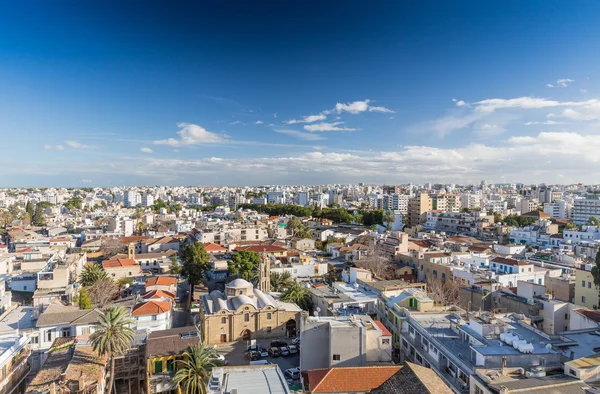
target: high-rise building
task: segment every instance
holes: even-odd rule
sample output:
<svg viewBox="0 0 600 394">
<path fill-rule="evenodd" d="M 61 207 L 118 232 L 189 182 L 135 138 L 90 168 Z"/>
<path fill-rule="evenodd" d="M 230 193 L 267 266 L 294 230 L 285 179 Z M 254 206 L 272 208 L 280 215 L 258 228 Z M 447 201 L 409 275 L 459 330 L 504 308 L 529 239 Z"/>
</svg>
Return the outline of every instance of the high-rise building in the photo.
<svg viewBox="0 0 600 394">
<path fill-rule="evenodd" d="M 124 206 L 127 207 L 133 207 L 137 206 L 139 193 L 138 193 L 134 190 L 129 190 L 125 192 L 124 197 Z"/>
<path fill-rule="evenodd" d="M 574 201 L 573 214 L 573 220 L 574 224 L 579 225 L 583 225 L 587 224 L 589 220 L 592 216 L 600 219 L 600 196 L 594 195 L 589 198 L 583 199 L 577 199 Z"/>
<path fill-rule="evenodd" d="M 432 210 L 432 201 L 428 194 L 429 193 L 420 193 L 415 197 L 408 201 L 408 219 L 407 226 L 412 227 L 418 225 L 426 220 L 426 212 Z"/>
</svg>

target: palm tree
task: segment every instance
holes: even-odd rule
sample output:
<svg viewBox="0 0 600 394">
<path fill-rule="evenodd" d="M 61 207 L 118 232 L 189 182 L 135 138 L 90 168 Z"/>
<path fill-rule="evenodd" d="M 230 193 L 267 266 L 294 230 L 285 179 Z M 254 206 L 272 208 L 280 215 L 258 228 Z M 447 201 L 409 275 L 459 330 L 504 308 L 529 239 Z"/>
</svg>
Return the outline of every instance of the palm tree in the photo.
<svg viewBox="0 0 600 394">
<path fill-rule="evenodd" d="M 395 221 L 395 216 L 393 212 L 388 210 L 386 211 L 385 212 L 383 218 L 383 222 L 386 223 L 386 227 L 389 229 L 387 230 L 391 229 L 392 223 L 396 222 Z"/>
<path fill-rule="evenodd" d="M 270 275 L 271 290 L 277 292 L 283 291 L 287 286 L 291 280 L 291 275 L 287 270 L 281 273 L 277 272 L 272 272 Z"/>
<path fill-rule="evenodd" d="M 306 311 L 310 311 L 312 308 L 312 303 L 308 289 L 297 282 L 291 282 L 284 293 L 281 298 L 283 301 L 296 303 L 300 308 Z"/>
<path fill-rule="evenodd" d="M 122 307 L 110 306 L 104 312 L 100 314 L 99 322 L 93 325 L 94 331 L 90 338 L 93 348 L 99 355 L 107 355 L 110 361 L 110 378 L 107 393 L 111 394 L 113 389 L 115 369 L 115 357 L 121 355 L 129 348 L 134 339 L 134 330 L 129 326 L 135 324 L 135 321 L 130 318 L 128 310 Z"/>
<path fill-rule="evenodd" d="M 177 368 L 178 369 L 173 379 L 174 384 L 181 387 L 182 391 L 188 394 L 208 394 L 207 386 L 211 373 L 213 367 L 222 366 L 222 362 L 216 357 L 214 349 L 206 347 L 202 344 L 198 344 L 193 346 L 184 353 L 184 361 L 179 361 Z"/>
<path fill-rule="evenodd" d="M 100 280 L 109 279 L 108 274 L 101 268 L 99 264 L 93 263 L 89 263 L 84 266 L 79 278 L 79 283 L 83 286 L 91 286 L 96 282 Z"/>
</svg>

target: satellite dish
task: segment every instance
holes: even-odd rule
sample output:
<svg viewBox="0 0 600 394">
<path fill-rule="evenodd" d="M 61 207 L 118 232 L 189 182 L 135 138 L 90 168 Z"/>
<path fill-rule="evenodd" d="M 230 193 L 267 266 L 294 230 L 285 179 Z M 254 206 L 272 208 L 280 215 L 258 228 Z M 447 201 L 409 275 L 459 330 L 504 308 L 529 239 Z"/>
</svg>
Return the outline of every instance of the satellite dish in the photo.
<svg viewBox="0 0 600 394">
<path fill-rule="evenodd" d="M 320 312 L 321 310 L 320 306 L 319 308 L 318 306 L 316 309 L 317 312 Z"/>
<path fill-rule="evenodd" d="M 128 284 L 127 282 L 124 287 L 126 288 L 124 289 L 128 289 L 130 286 L 129 282 Z"/>
</svg>

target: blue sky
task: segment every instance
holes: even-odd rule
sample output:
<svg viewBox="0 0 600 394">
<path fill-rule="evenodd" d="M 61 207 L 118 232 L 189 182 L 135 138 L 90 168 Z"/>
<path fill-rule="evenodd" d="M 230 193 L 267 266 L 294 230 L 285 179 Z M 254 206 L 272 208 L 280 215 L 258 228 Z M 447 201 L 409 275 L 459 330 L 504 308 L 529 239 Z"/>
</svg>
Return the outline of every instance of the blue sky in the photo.
<svg viewBox="0 0 600 394">
<path fill-rule="evenodd" d="M 499 182 L 600 183 L 600 172 L 595 171 L 600 155 L 599 46 L 600 26 L 597 22 L 600 3 L 592 1 L 326 2 L 181 2 L 176 6 L 162 2 L 73 1 L 4 3 L 0 17 L 0 128 L 3 144 L 1 186 L 223 185 L 408 182 L 477 182 L 482 179 Z"/>
</svg>

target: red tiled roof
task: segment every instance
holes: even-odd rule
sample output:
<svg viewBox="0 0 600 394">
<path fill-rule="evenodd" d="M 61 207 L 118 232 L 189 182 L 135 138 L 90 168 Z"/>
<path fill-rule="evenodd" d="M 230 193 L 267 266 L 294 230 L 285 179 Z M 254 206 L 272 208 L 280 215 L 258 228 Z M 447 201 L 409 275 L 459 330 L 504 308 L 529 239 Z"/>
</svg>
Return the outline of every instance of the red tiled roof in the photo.
<svg viewBox="0 0 600 394">
<path fill-rule="evenodd" d="M 159 277 L 150 278 L 146 280 L 145 286 L 147 287 L 149 286 L 160 285 L 164 286 L 177 285 L 177 278 L 173 277 L 165 276 L 157 276 Z"/>
<path fill-rule="evenodd" d="M 119 238 L 119 240 L 121 243 L 122 244 L 128 244 L 137 242 L 149 239 L 151 238 L 148 236 L 126 236 L 128 237 L 123 237 Z"/>
<path fill-rule="evenodd" d="M 214 243 L 210 242 L 212 243 L 205 243 L 204 245 L 204 249 L 208 252 L 224 252 L 228 250 L 222 246 L 218 244 Z"/>
<path fill-rule="evenodd" d="M 383 323 L 378 320 L 374 320 L 375 325 L 377 325 L 382 331 L 384 336 L 390 336 L 392 335 L 390 331 L 383 325 Z"/>
<path fill-rule="evenodd" d="M 588 309 L 576 309 L 576 312 L 596 322 L 600 323 L 600 312 Z"/>
<path fill-rule="evenodd" d="M 267 253 L 274 252 L 283 252 L 287 251 L 287 249 L 276 245 L 264 244 L 260 244 L 258 245 L 246 246 L 238 247 L 234 250 L 239 251 L 253 251 L 258 253 L 267 252 Z"/>
<path fill-rule="evenodd" d="M 148 302 L 143 302 L 135 305 L 131 313 L 132 316 L 148 315 L 152 315 L 164 313 L 168 312 L 171 308 L 171 303 L 166 301 L 146 301 Z"/>
<path fill-rule="evenodd" d="M 328 393 L 351 392 L 367 392 L 378 387 L 386 381 L 399 370 L 402 366 L 371 366 L 367 367 L 346 367 L 325 369 L 309 370 L 307 374 L 311 393 Z"/>
<path fill-rule="evenodd" d="M 104 260 L 102 263 L 104 269 L 111 268 L 115 268 L 133 266 L 140 266 L 133 259 L 119 258 L 111 260 Z"/>
<path fill-rule="evenodd" d="M 68 237 L 55 237 L 57 238 L 52 238 L 48 241 L 51 242 L 66 242 L 70 241 L 70 238 Z"/>
<path fill-rule="evenodd" d="M 141 297 L 145 299 L 164 298 L 168 298 L 172 300 L 175 300 L 175 294 L 171 292 L 167 291 L 159 290 L 151 290 L 141 295 Z"/>
<path fill-rule="evenodd" d="M 530 265 L 532 264 L 528 263 L 522 261 L 500 257 L 497 257 L 491 260 L 494 262 L 501 264 L 513 266 L 519 266 Z"/>
</svg>

